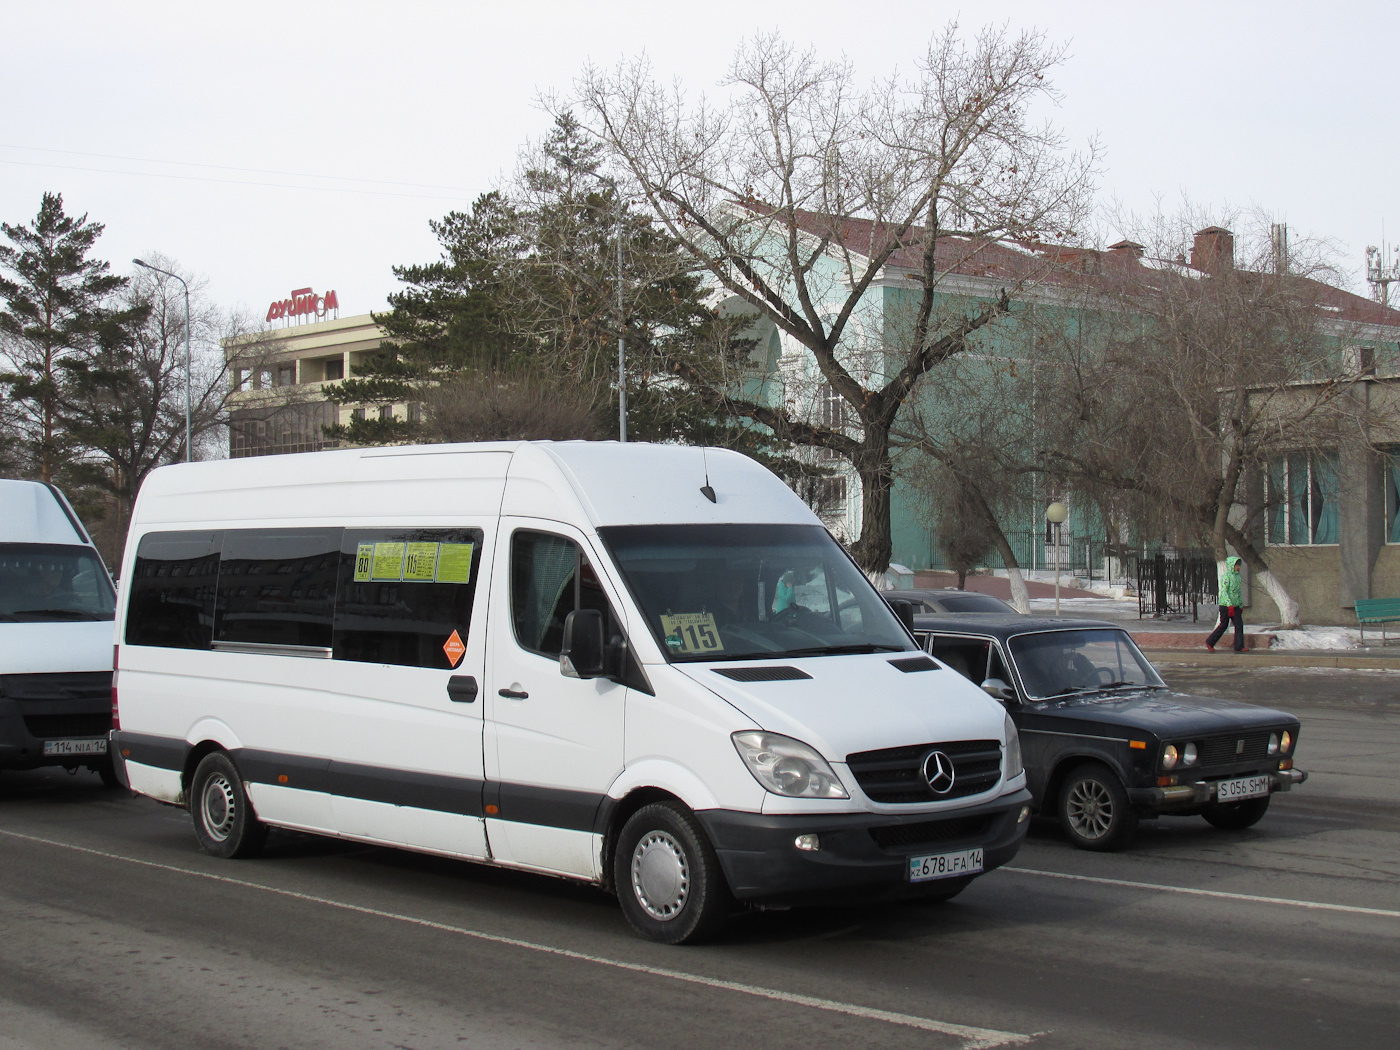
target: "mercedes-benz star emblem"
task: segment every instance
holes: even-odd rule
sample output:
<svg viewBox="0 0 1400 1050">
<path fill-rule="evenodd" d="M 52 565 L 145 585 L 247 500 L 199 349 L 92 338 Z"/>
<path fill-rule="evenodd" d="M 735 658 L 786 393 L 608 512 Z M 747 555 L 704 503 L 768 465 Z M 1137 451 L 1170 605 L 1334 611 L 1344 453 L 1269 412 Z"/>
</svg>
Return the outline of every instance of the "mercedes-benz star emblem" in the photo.
<svg viewBox="0 0 1400 1050">
<path fill-rule="evenodd" d="M 922 773 L 931 791 L 939 795 L 946 795 L 954 786 L 955 772 L 952 760 L 942 751 L 933 751 L 928 754 L 923 762 Z"/>
</svg>

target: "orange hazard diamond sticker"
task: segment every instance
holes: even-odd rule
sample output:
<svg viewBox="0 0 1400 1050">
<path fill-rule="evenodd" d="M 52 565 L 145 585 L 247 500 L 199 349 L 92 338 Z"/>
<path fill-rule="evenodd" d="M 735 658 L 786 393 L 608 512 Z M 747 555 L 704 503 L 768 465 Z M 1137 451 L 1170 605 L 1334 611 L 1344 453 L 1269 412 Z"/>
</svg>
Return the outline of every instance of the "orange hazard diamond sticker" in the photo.
<svg viewBox="0 0 1400 1050">
<path fill-rule="evenodd" d="M 455 629 L 442 647 L 452 668 L 456 668 L 465 653 L 465 647 L 459 636 Z"/>
</svg>

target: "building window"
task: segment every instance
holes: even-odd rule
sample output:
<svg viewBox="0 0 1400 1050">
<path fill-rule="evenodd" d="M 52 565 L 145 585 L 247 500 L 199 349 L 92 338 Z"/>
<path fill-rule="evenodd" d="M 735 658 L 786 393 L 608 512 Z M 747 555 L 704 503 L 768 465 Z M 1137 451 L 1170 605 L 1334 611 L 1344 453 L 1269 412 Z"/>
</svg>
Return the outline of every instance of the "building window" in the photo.
<svg viewBox="0 0 1400 1050">
<path fill-rule="evenodd" d="M 327 359 L 324 363 L 324 377 L 326 381 L 336 380 L 340 380 L 344 378 L 344 363 L 343 358 Z"/>
<path fill-rule="evenodd" d="M 353 409 L 351 415 L 352 421 L 364 421 L 366 417 L 366 411 L 362 406 L 357 408 Z"/>
<path fill-rule="evenodd" d="M 406 415 L 407 421 L 411 424 L 418 424 L 422 422 L 422 403 L 412 402 L 406 405 Z"/>
<path fill-rule="evenodd" d="M 1266 542 L 1275 545 L 1300 545 L 1333 544 L 1338 543 L 1338 479 L 1337 456 L 1335 452 L 1312 453 L 1299 452 L 1271 458 L 1268 463 L 1266 479 Z"/>
<path fill-rule="evenodd" d="M 295 384 L 295 365 L 283 365 L 278 367 L 277 371 L 276 386 L 287 386 Z"/>
<path fill-rule="evenodd" d="M 844 431 L 847 425 L 848 405 L 844 398 L 832 388 L 830 384 L 823 382 L 820 386 L 818 396 L 818 412 L 820 424 L 833 430 Z"/>
<path fill-rule="evenodd" d="M 801 499 L 819 516 L 833 516 L 845 513 L 847 498 L 847 485 L 845 476 L 835 475 L 833 476 L 812 476 L 799 478 L 796 488 Z"/>
<path fill-rule="evenodd" d="M 379 421 L 392 421 L 393 417 L 393 410 L 392 405 L 383 405 L 379 407 L 378 415 Z"/>
<path fill-rule="evenodd" d="M 1386 542 L 1391 543 L 1400 543 L 1400 449 L 1392 449 L 1383 459 L 1385 498 L 1385 506 Z"/>
</svg>

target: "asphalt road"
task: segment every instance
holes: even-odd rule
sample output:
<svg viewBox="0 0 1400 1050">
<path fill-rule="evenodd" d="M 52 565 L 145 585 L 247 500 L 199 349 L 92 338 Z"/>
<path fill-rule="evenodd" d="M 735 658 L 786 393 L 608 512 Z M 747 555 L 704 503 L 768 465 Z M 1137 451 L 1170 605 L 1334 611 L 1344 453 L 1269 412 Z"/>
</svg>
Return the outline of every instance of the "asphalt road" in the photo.
<svg viewBox="0 0 1400 1050">
<path fill-rule="evenodd" d="M 1303 717 L 1299 764 L 1313 779 L 1275 802 L 1262 824 L 1244 832 L 1217 832 L 1197 817 L 1147 822 L 1129 852 L 1102 857 L 1069 849 L 1051 824 L 1038 825 L 1012 867 L 985 876 L 949 904 L 767 913 L 740 917 L 719 944 L 665 948 L 632 937 L 611 897 L 564 882 L 291 834 L 274 834 L 265 859 L 221 863 L 198 851 L 185 813 L 102 788 L 94 776 L 49 772 L 0 774 L 0 1048 L 257 1048 L 755 1047 L 928 1048 L 1027 1045 L 1035 1047 L 1395 1047 L 1400 1029 L 1400 738 L 1400 673 L 1182 670 L 1167 675 L 1179 687 L 1269 701 Z"/>
</svg>

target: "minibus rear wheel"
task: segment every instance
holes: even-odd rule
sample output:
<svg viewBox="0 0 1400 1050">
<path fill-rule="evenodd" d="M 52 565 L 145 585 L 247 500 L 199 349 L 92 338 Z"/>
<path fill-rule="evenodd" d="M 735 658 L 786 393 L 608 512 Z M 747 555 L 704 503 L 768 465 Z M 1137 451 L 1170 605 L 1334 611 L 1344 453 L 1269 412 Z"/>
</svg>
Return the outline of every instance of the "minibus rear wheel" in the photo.
<svg viewBox="0 0 1400 1050">
<path fill-rule="evenodd" d="M 198 765 L 191 783 L 189 805 L 198 841 L 206 853 L 221 858 L 235 858 L 256 855 L 264 844 L 268 829 L 253 813 L 244 783 L 233 763 L 225 753 L 216 751 L 205 756 Z"/>
<path fill-rule="evenodd" d="M 670 944 L 692 943 L 713 934 L 727 917 L 732 901 L 714 849 L 694 814 L 677 802 L 657 802 L 642 807 L 626 821 L 619 836 L 613 858 L 614 885 L 623 913 L 634 930 L 650 940 Z"/>
</svg>

